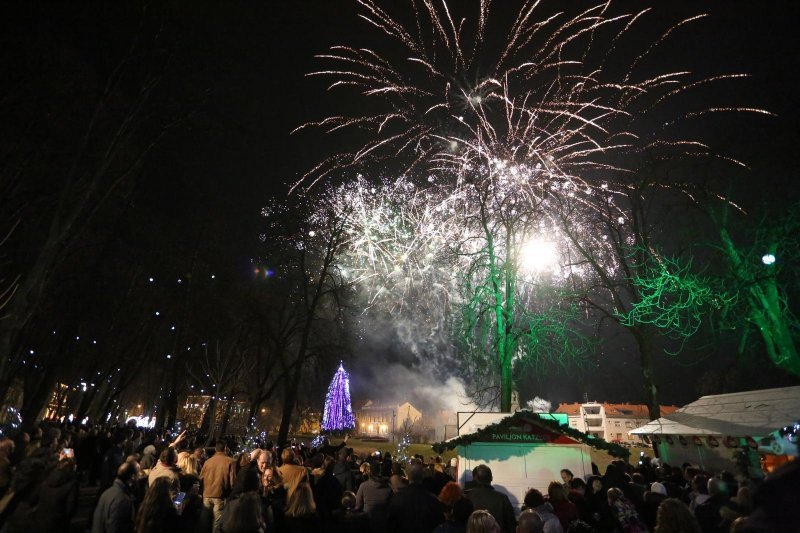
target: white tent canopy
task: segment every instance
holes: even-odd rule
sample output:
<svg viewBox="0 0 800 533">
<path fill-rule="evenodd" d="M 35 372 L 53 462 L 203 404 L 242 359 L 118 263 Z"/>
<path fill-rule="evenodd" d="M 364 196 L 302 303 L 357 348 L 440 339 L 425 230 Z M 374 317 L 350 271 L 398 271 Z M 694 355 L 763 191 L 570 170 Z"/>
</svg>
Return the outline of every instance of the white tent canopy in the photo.
<svg viewBox="0 0 800 533">
<path fill-rule="evenodd" d="M 635 435 L 669 435 L 738 437 L 755 436 L 765 436 L 777 429 L 790 425 L 800 418 L 800 386 L 796 386 L 726 394 L 705 396 L 666 416 L 650 422 L 630 432 Z"/>
</svg>

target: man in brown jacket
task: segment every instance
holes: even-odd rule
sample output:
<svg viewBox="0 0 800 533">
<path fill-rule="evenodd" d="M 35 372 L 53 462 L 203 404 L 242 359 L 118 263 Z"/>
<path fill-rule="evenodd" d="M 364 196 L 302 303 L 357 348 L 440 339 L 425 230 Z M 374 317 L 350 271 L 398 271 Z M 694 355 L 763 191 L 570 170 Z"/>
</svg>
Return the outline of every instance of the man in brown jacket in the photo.
<svg viewBox="0 0 800 533">
<path fill-rule="evenodd" d="M 223 440 L 219 440 L 216 445 L 216 453 L 205 462 L 200 473 L 200 480 L 204 506 L 213 512 L 213 531 L 219 531 L 220 522 L 226 499 L 229 495 L 232 489 L 236 472 L 235 467 L 235 461 L 229 456 L 227 443 Z"/>
</svg>

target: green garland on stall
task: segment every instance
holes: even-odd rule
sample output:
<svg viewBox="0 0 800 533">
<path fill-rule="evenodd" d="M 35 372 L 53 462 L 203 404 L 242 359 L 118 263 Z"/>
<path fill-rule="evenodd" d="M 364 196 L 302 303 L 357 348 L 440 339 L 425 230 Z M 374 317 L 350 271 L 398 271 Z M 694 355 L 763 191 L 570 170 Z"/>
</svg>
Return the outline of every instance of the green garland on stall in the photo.
<svg viewBox="0 0 800 533">
<path fill-rule="evenodd" d="M 531 423 L 539 425 L 572 438 L 595 449 L 604 451 L 614 457 L 625 459 L 630 456 L 630 450 L 618 444 L 608 442 L 601 438 L 590 435 L 568 426 L 561 425 L 558 421 L 542 418 L 535 413 L 520 411 L 494 424 L 489 425 L 473 433 L 433 444 L 432 447 L 436 453 L 442 453 L 447 450 L 452 450 L 458 446 L 467 445 L 480 440 L 485 435 L 508 429 L 519 423 Z"/>
</svg>

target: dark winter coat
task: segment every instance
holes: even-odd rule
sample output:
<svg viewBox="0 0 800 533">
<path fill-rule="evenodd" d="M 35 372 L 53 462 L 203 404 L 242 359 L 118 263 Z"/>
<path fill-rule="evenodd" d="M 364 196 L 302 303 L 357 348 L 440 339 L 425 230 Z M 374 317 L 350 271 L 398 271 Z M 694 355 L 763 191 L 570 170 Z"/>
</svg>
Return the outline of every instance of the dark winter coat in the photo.
<svg viewBox="0 0 800 533">
<path fill-rule="evenodd" d="M 364 510 L 370 517 L 371 532 L 384 532 L 387 528 L 387 521 L 389 502 L 393 493 L 388 481 L 384 478 L 371 477 L 359 486 L 356 498 L 356 508 Z"/>
<path fill-rule="evenodd" d="M 514 533 L 516 526 L 516 521 L 513 508 L 507 495 L 497 491 L 491 485 L 483 485 L 476 483 L 473 488 L 465 492 L 466 497 L 471 500 L 476 510 L 485 509 L 493 516 L 504 533 Z"/>
<path fill-rule="evenodd" d="M 435 496 L 429 492 L 420 484 L 412 483 L 393 496 L 389 504 L 388 515 L 388 531 L 400 533 L 412 532 L 429 533 L 437 526 L 444 521 L 442 506 Z"/>
<path fill-rule="evenodd" d="M 130 489 L 118 478 L 106 491 L 102 493 L 95 509 L 92 524 L 92 533 L 129 533 L 134 531 L 134 509 Z"/>
</svg>

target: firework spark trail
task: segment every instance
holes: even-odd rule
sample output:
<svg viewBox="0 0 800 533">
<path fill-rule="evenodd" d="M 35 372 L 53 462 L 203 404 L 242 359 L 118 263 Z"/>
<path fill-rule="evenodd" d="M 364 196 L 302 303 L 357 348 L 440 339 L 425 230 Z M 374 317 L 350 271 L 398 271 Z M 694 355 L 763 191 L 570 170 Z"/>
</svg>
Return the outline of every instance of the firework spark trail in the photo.
<svg viewBox="0 0 800 533">
<path fill-rule="evenodd" d="M 407 28 L 376 0 L 357 0 L 363 21 L 386 37 L 387 51 L 339 44 L 317 58 L 330 66 L 308 75 L 329 80 L 328 90 L 352 90 L 379 108 L 361 116 L 334 115 L 296 128 L 319 128 L 333 135 L 347 129 L 365 131 L 368 139 L 361 145 L 320 162 L 292 187 L 309 189 L 333 174 L 345 178 L 360 172 L 371 175 L 388 164 L 402 169 L 380 183 L 360 176 L 329 190 L 347 221 L 348 253 L 341 263 L 352 280 L 368 287 L 371 306 L 381 302 L 398 311 L 409 305 L 424 307 L 428 314 L 452 300 L 459 287 L 452 271 L 469 272 L 482 261 L 479 219 L 481 206 L 491 211 L 500 234 L 498 253 L 513 261 L 525 239 L 543 235 L 558 241 L 559 211 L 566 204 L 577 210 L 572 227 L 580 232 L 584 247 L 605 247 L 589 213 L 603 209 L 624 230 L 627 214 L 613 199 L 632 190 L 626 178 L 636 173 L 638 156 L 657 149 L 679 157 L 716 157 L 738 163 L 735 159 L 713 154 L 706 142 L 676 135 L 674 124 L 718 113 L 768 113 L 748 106 L 711 106 L 686 112 L 652 132 L 650 114 L 676 98 L 710 84 L 745 78 L 745 74 L 727 73 L 698 78 L 687 70 L 639 73 L 641 67 L 677 30 L 706 16 L 689 17 L 659 32 L 656 40 L 626 56 L 625 37 L 654 10 L 648 8 L 632 13 L 614 13 L 611 0 L 572 15 L 544 12 L 545 2 L 527 0 L 516 14 L 499 47 L 487 43 L 487 34 L 498 35 L 489 0 L 479 1 L 475 18 L 457 18 L 445 0 L 411 0 L 413 24 Z M 558 277 L 566 281 L 583 271 L 574 251 L 564 244 Z M 602 259 L 612 272 L 620 266 L 610 252 Z M 520 234 L 502 234 L 503 223 Z"/>
</svg>

